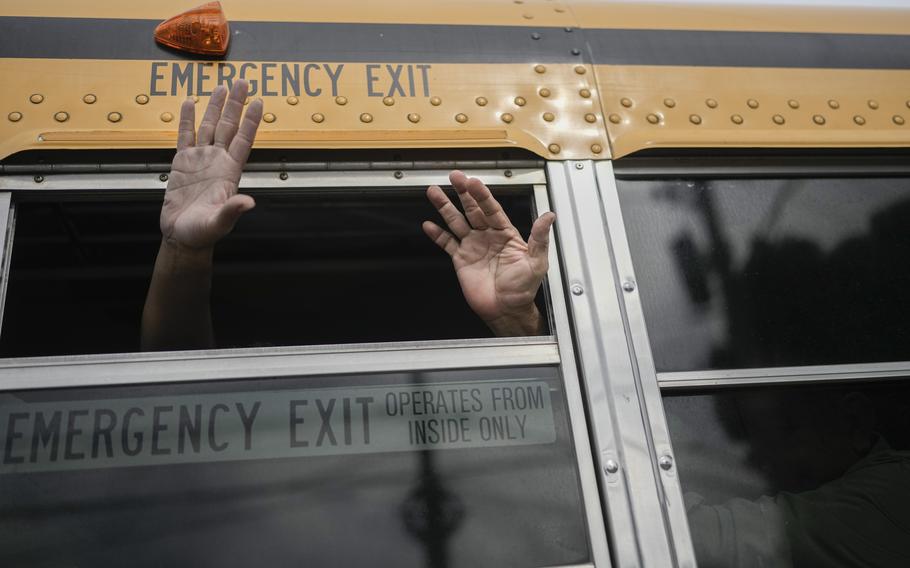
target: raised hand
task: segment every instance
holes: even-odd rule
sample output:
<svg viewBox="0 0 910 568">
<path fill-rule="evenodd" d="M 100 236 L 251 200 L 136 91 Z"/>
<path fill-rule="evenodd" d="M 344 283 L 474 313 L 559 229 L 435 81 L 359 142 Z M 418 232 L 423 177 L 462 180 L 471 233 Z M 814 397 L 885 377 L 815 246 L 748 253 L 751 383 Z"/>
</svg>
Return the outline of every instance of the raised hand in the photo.
<svg viewBox="0 0 910 568">
<path fill-rule="evenodd" d="M 197 133 L 195 129 L 195 110 L 193 101 L 187 99 L 181 107 L 177 151 L 172 166 L 160 218 L 160 225 L 165 244 L 179 248 L 196 250 L 210 248 L 231 231 L 241 215 L 256 205 L 249 195 L 237 194 L 243 166 L 248 158 L 262 115 L 262 101 L 258 100 L 251 102 L 241 123 L 241 116 L 248 89 L 246 81 L 237 81 L 229 94 L 224 86 L 217 87 L 213 93 Z"/>
<path fill-rule="evenodd" d="M 534 222 L 528 242 L 522 238 L 488 188 L 479 179 L 469 178 L 459 171 L 454 171 L 449 176 L 464 209 L 463 215 L 438 186 L 429 187 L 426 194 L 445 221 L 449 232 L 430 221 L 423 222 L 424 233 L 451 256 L 465 298 L 472 309 L 499 336 L 534 335 L 542 332 L 543 322 L 534 302 L 535 297 L 548 268 L 549 231 L 555 220 L 554 213 L 545 213 Z"/>
</svg>

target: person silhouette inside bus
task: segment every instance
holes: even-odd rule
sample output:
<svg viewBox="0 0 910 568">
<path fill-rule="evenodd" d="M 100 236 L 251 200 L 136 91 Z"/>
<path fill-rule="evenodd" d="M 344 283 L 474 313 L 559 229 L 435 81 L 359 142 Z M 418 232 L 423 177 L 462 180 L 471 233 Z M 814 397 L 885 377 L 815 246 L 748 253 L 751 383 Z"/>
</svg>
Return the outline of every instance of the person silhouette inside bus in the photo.
<svg viewBox="0 0 910 568">
<path fill-rule="evenodd" d="M 256 205 L 251 196 L 237 192 L 242 170 L 249 156 L 262 115 L 263 101 L 253 100 L 243 114 L 249 84 L 237 80 L 229 92 L 223 85 L 214 90 L 197 132 L 193 100 L 186 100 L 181 107 L 177 147 L 160 215 L 162 238 L 142 316 L 141 341 L 143 350 L 160 350 L 210 348 L 215 346 L 210 305 L 213 246 L 231 231 L 240 217 Z M 556 215 L 547 212 L 535 221 L 526 243 L 484 183 L 455 170 L 449 176 L 464 210 L 463 214 L 437 185 L 428 188 L 427 197 L 445 221 L 448 231 L 429 221 L 423 222 L 423 232 L 451 257 L 463 294 L 470 307 L 497 336 L 523 336 L 541 334 L 544 322 L 533 300 L 548 269 L 549 232 Z"/>
</svg>

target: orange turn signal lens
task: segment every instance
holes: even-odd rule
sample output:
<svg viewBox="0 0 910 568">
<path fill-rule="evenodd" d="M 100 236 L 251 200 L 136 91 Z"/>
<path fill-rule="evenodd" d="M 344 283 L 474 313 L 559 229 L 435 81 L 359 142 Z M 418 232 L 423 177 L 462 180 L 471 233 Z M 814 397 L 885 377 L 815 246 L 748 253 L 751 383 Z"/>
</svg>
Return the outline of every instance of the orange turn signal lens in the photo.
<svg viewBox="0 0 910 568">
<path fill-rule="evenodd" d="M 228 23 L 220 3 L 216 1 L 207 3 L 169 19 L 158 25 L 154 33 L 156 41 L 169 47 L 198 54 L 223 56 L 227 51 L 230 35 Z"/>
</svg>

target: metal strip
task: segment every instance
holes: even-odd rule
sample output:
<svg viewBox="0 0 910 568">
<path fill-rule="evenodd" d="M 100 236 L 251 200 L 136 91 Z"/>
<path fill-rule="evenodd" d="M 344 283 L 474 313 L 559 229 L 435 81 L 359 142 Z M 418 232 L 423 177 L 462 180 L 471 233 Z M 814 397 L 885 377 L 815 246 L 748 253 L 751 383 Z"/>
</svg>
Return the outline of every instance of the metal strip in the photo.
<svg viewBox="0 0 910 568">
<path fill-rule="evenodd" d="M 614 163 L 615 178 L 624 180 L 698 178 L 725 179 L 783 177 L 819 177 L 826 178 L 904 176 L 910 175 L 910 166 L 906 156 L 880 156 L 872 155 L 860 158 L 854 156 L 826 157 L 793 155 L 744 158 L 732 156 L 719 161 L 715 158 L 704 156 L 696 158 L 624 158 Z"/>
<path fill-rule="evenodd" d="M 2 336 L 2 326 L 7 293 L 8 277 L 10 270 L 13 247 L 13 241 L 15 229 L 15 211 L 11 200 L 12 194 L 7 192 L 5 193 L 0 193 L 0 268 L 0 303 L 0 336 Z"/>
<path fill-rule="evenodd" d="M 611 566 L 605 526 L 601 507 L 594 460 L 591 451 L 591 442 L 588 435 L 588 429 L 570 326 L 569 317 L 559 260 L 560 241 L 554 238 L 549 250 L 549 260 L 548 283 L 551 299 L 553 328 L 557 341 L 561 358 L 561 371 L 575 445 L 575 450 L 583 497 L 594 566 L 602 567 Z M 535 201 L 538 215 L 551 210 L 546 186 L 539 185 L 534 188 Z"/>
<path fill-rule="evenodd" d="M 616 266 L 616 275 L 622 286 L 627 329 L 637 367 L 638 377 L 650 437 L 659 462 L 653 463 L 655 473 L 662 481 L 664 510 L 675 549 L 678 566 L 695 568 L 696 560 L 672 446 L 647 330 L 645 318 L 634 270 L 631 253 L 621 209 L 618 192 L 611 162 L 597 162 L 596 169 L 603 213 Z"/>
<path fill-rule="evenodd" d="M 612 269 L 613 262 L 604 228 L 593 161 L 551 162 L 548 167 L 555 212 L 559 216 L 557 231 L 563 253 L 564 276 L 571 294 L 570 308 L 596 448 L 614 559 L 619 566 L 674 566 L 675 560 L 664 524 L 661 498 L 643 418 L 630 349 L 625 332 L 617 284 Z"/>
<path fill-rule="evenodd" d="M 910 361 L 899 362 L 837 365 L 790 367 L 762 368 L 704 371 L 657 373 L 657 379 L 662 390 L 713 387 L 735 387 L 749 385 L 762 385 L 871 380 L 881 380 L 899 378 L 910 379 Z"/>
<path fill-rule="evenodd" d="M 409 371 L 547 365 L 559 364 L 560 360 L 556 344 L 551 336 L 529 340 L 497 339 L 404 343 L 366 344 L 293 348 L 261 348 L 183 352 L 141 353 L 117 355 L 27 358 L 0 360 L 0 391 L 29 390 L 67 387 L 165 383 L 250 378 L 321 375 L 369 372 Z"/>
<path fill-rule="evenodd" d="M 240 184 L 240 189 L 263 188 L 390 188 L 425 187 L 429 185 L 449 185 L 448 170 L 416 170 L 412 171 L 356 171 L 244 172 Z M 0 176 L 0 191 L 90 191 L 165 190 L 167 179 L 157 174 L 61 174 L 42 176 Z M 546 182 L 543 169 L 496 170 L 492 169 L 466 169 L 465 174 L 483 179 L 488 186 L 528 186 Z"/>
</svg>

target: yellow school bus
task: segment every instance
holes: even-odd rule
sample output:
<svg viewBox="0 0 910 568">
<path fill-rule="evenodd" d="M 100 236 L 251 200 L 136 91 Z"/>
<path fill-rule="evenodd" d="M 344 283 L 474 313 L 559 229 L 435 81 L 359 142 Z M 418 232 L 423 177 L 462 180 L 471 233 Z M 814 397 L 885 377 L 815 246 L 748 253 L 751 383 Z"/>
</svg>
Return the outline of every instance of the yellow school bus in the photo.
<svg viewBox="0 0 910 568">
<path fill-rule="evenodd" d="M 0 3 L 0 251 L 0 564 L 7 566 L 677 566 L 908 566 L 910 558 L 910 246 L 910 8 L 760 5 L 576 0 L 221 1 L 204 8 L 225 18 L 224 55 L 200 54 L 155 41 L 159 25 L 196 7 L 180 0 L 145 3 L 45 1 Z M 264 117 L 239 187 L 258 203 L 216 248 L 210 297 L 217 349 L 140 352 L 140 318 L 161 236 L 158 219 L 175 149 L 181 102 L 190 97 L 201 113 L 216 87 L 243 80 L 264 104 Z M 455 168 L 485 181 L 522 235 L 542 212 L 556 212 L 548 276 L 535 302 L 547 321 L 539 337 L 495 337 L 465 304 L 447 257 L 421 234 L 420 222 L 437 215 L 423 193 Z M 187 37 L 204 33 L 205 19 L 179 29 Z"/>
</svg>

